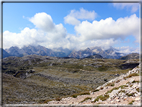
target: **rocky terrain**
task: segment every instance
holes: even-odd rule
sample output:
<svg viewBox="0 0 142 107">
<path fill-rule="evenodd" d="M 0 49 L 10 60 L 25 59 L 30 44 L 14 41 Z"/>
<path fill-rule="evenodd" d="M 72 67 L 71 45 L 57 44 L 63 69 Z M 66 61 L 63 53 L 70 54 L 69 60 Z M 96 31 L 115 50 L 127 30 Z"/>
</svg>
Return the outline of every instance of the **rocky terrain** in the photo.
<svg viewBox="0 0 142 107">
<path fill-rule="evenodd" d="M 110 59 L 105 59 L 101 58 L 99 59 L 94 56 L 87 58 L 78 59 L 65 57 L 65 58 L 52 57 L 48 56 L 29 55 L 21 57 L 11 56 L 3 59 L 2 64 L 2 82 L 3 88 L 2 92 L 3 94 L 2 99 L 2 103 L 5 104 L 47 104 L 49 101 L 54 100 L 58 101 L 62 99 L 63 98 L 72 98 L 77 97 L 79 95 L 87 95 L 91 93 L 88 91 L 92 91 L 98 87 L 115 78 L 126 73 L 130 70 L 139 65 L 139 59 L 126 60 Z"/>
<path fill-rule="evenodd" d="M 47 103 L 50 105 L 55 104 L 62 105 L 66 104 L 68 105 L 72 104 L 73 105 L 82 105 L 86 104 L 91 105 L 126 105 L 131 105 L 140 106 L 141 104 L 141 90 L 140 83 L 141 85 L 140 79 L 140 75 L 139 77 L 140 71 L 140 65 L 137 67 L 136 67 L 128 72 L 128 73 L 121 75 L 120 76 L 115 78 L 98 87 L 93 91 L 89 91 L 88 95 L 80 95 L 73 97 L 75 98 L 69 97 L 60 99 L 60 101 L 51 101 Z"/>
</svg>

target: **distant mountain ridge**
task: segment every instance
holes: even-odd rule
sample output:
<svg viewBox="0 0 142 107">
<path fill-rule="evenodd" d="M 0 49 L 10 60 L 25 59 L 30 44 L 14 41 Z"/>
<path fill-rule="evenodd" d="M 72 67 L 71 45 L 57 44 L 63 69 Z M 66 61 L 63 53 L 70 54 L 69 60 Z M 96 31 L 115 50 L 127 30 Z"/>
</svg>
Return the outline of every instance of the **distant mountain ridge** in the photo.
<svg viewBox="0 0 142 107">
<path fill-rule="evenodd" d="M 27 46 L 22 47 L 24 48 L 19 49 L 19 48 L 15 46 L 16 47 L 9 47 L 11 48 L 4 50 L 12 56 L 16 56 L 21 57 L 23 56 L 36 54 L 37 55 L 45 56 L 60 57 L 68 57 L 68 54 L 70 54 L 70 51 L 68 49 L 64 49 L 60 48 L 58 48 L 62 50 L 61 51 L 57 50 L 59 51 L 54 51 L 52 50 L 39 45 L 38 46 L 34 46 L 31 45 Z"/>
<path fill-rule="evenodd" d="M 101 55 L 103 58 L 118 59 L 123 56 L 127 54 L 117 52 L 118 50 L 112 47 L 111 47 L 108 49 L 104 50 L 100 47 L 94 47 L 92 48 L 88 48 L 84 50 L 75 51 L 71 51 L 73 52 L 69 55 L 69 57 L 78 58 L 82 58 L 87 57 L 92 55 L 97 54 Z"/>
<path fill-rule="evenodd" d="M 30 55 L 36 54 L 35 55 L 47 56 L 58 57 L 75 58 L 105 58 L 114 59 L 118 59 L 126 55 L 127 54 L 117 52 L 120 51 L 116 49 L 112 47 L 111 47 L 105 50 L 100 47 L 97 47 L 87 48 L 83 50 L 70 50 L 66 48 L 66 49 L 61 48 L 61 47 L 59 48 L 49 49 L 43 46 L 37 45 L 39 46 L 28 45 L 30 46 L 24 46 L 23 48 L 19 49 L 19 48 L 15 46 L 16 47 L 10 47 L 10 48 L 3 51 L 3 58 L 11 56 L 16 56 L 20 57 Z"/>
</svg>

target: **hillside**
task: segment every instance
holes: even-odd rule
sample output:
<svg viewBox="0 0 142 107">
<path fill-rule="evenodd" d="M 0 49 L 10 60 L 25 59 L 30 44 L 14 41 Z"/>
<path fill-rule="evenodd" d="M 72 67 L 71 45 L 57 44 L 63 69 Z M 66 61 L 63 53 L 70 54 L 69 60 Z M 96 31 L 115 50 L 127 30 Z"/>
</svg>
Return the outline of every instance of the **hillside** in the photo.
<svg viewBox="0 0 142 107">
<path fill-rule="evenodd" d="M 3 59 L 2 65 L 3 85 L 3 91 L 2 89 L 3 97 L 3 104 L 31 104 L 31 103 L 35 104 L 46 103 L 51 100 L 58 100 L 64 97 L 67 97 L 74 96 L 74 94 L 83 93 L 87 93 L 91 90 L 93 90 L 99 86 L 114 78 L 126 73 L 134 67 L 138 66 L 139 62 L 138 58 L 132 62 L 128 62 L 127 60 L 109 59 L 103 59 L 85 58 L 81 59 L 67 58 L 61 58 L 45 56 L 31 55 L 27 55 L 29 56 L 19 57 L 11 56 Z"/>
<path fill-rule="evenodd" d="M 60 99 L 60 101 L 52 101 L 48 102 L 49 105 L 56 104 L 61 105 L 65 104 L 70 105 L 70 104 L 75 105 L 80 105 L 80 106 L 85 104 L 92 105 L 111 105 L 135 105 L 139 106 L 141 105 L 141 101 L 140 96 L 141 94 L 140 83 L 141 85 L 140 80 L 139 73 L 140 75 L 140 69 L 141 68 L 137 67 L 132 70 L 131 70 L 127 73 L 119 76 L 114 79 L 113 79 L 92 91 L 89 91 L 89 93 L 86 93 L 87 95 L 79 95 L 79 94 L 75 96 L 74 94 L 74 98 L 70 97 Z"/>
</svg>

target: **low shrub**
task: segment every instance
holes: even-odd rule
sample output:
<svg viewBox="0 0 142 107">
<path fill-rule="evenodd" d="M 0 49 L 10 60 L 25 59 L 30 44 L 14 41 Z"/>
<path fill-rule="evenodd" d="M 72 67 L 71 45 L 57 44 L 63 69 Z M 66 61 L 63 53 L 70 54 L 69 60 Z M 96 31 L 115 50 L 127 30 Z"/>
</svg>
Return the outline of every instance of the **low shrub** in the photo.
<svg viewBox="0 0 142 107">
<path fill-rule="evenodd" d="M 135 81 L 135 80 L 131 83 L 139 83 L 141 81 Z"/>
<path fill-rule="evenodd" d="M 114 86 L 114 82 L 110 83 L 109 83 L 105 86 Z"/>
<path fill-rule="evenodd" d="M 128 96 L 134 96 L 135 93 L 129 93 L 131 94 L 127 93 L 125 94 Z"/>
<path fill-rule="evenodd" d="M 91 99 L 89 100 L 93 99 L 90 97 L 89 97 L 85 98 L 85 99 L 81 101 L 81 103 L 85 101 Z"/>
<path fill-rule="evenodd" d="M 139 88 L 135 89 L 139 92 L 140 92 Z"/>
<path fill-rule="evenodd" d="M 80 92 L 82 93 L 77 93 L 72 95 L 73 98 L 75 98 L 79 95 L 90 95 L 90 93 L 88 92 Z"/>
<path fill-rule="evenodd" d="M 134 101 L 133 99 L 129 104 L 130 105 L 132 105 Z"/>
<path fill-rule="evenodd" d="M 106 94 L 110 93 L 114 90 L 118 90 L 119 88 L 124 89 L 124 88 L 129 86 L 126 85 L 122 85 L 118 87 L 116 87 L 106 92 Z"/>
<path fill-rule="evenodd" d="M 139 74 L 137 73 L 134 73 L 130 74 L 128 76 L 124 77 L 124 79 L 129 78 L 133 76 L 139 76 Z"/>
<path fill-rule="evenodd" d="M 62 98 L 58 97 L 57 96 L 56 101 L 60 101 L 61 99 Z"/>
<path fill-rule="evenodd" d="M 103 101 L 104 101 L 109 98 L 109 95 L 107 94 L 103 95 L 101 95 L 97 97 L 94 101 L 94 102 L 99 101 L 99 99 Z"/>
<path fill-rule="evenodd" d="M 99 91 L 100 90 L 96 89 L 94 90 L 92 91 L 95 92 Z"/>
</svg>

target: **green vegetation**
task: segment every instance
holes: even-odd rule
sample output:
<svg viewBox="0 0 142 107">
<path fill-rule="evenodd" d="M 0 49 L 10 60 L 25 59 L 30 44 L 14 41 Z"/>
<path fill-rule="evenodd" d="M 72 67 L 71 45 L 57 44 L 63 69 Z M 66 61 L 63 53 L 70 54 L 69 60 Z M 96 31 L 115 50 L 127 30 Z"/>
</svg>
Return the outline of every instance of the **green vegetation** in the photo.
<svg viewBox="0 0 142 107">
<path fill-rule="evenodd" d="M 133 73 L 125 77 L 124 78 L 124 79 L 129 78 L 133 76 L 139 76 L 139 74 L 137 73 Z"/>
<path fill-rule="evenodd" d="M 114 82 L 110 82 L 112 83 L 109 83 L 105 86 L 114 86 Z"/>
<path fill-rule="evenodd" d="M 132 105 L 134 101 L 133 99 L 129 104 L 130 105 Z"/>
<path fill-rule="evenodd" d="M 95 92 L 99 91 L 100 90 L 96 89 L 94 90 L 92 91 Z"/>
<path fill-rule="evenodd" d="M 139 83 L 141 81 L 135 81 L 135 80 L 131 83 Z"/>
<path fill-rule="evenodd" d="M 129 86 L 126 85 L 122 85 L 118 87 L 116 87 L 106 92 L 106 94 L 110 93 L 114 90 L 118 90 L 119 88 L 124 89 L 124 88 Z"/>
<path fill-rule="evenodd" d="M 139 92 L 140 92 L 140 89 L 139 88 L 135 89 Z"/>
<path fill-rule="evenodd" d="M 107 71 L 108 70 L 108 66 L 103 65 L 97 69 L 100 71 Z"/>
<path fill-rule="evenodd" d="M 117 93 L 126 93 L 126 91 L 125 90 L 121 90 Z"/>
<path fill-rule="evenodd" d="M 94 102 L 99 101 L 99 99 L 103 101 L 104 101 L 109 98 L 109 95 L 107 94 L 103 95 L 101 95 L 97 97 L 94 101 Z"/>
<path fill-rule="evenodd" d="M 57 96 L 56 101 L 59 101 L 63 98 L 58 97 Z"/>
<path fill-rule="evenodd" d="M 134 96 L 135 93 L 126 93 L 127 96 Z"/>
<path fill-rule="evenodd" d="M 79 102 L 82 103 L 87 100 L 91 100 L 93 98 L 90 97 L 85 98 L 83 101 Z"/>
<path fill-rule="evenodd" d="M 90 93 L 88 92 L 80 92 L 82 93 L 77 93 L 72 95 L 73 98 L 75 98 L 80 95 L 90 95 Z"/>
</svg>

